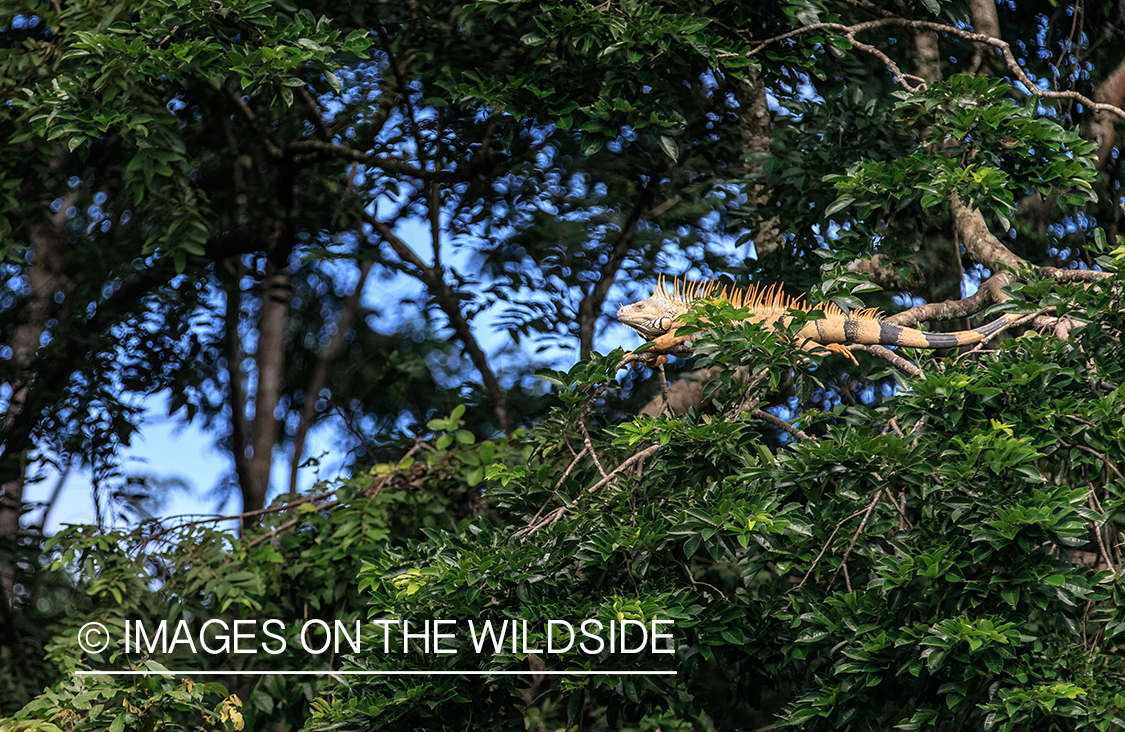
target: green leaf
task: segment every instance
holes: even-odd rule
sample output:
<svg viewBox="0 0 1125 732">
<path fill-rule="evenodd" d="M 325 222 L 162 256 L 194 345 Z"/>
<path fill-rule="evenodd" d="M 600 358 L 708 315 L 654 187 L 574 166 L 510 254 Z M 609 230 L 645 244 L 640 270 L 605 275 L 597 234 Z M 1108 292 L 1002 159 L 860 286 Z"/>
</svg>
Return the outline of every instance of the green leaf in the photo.
<svg viewBox="0 0 1125 732">
<path fill-rule="evenodd" d="M 674 138 L 667 136 L 660 136 L 660 145 L 665 154 L 674 162 L 678 161 L 679 155 L 679 147 Z"/>
</svg>

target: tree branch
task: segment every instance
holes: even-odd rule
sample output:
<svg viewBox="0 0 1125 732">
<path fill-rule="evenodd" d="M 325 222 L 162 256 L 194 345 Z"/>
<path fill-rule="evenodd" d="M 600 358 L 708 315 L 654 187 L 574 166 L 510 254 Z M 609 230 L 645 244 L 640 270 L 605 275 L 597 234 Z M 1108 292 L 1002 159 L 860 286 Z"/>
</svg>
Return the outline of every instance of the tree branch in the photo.
<svg viewBox="0 0 1125 732">
<path fill-rule="evenodd" d="M 981 283 L 976 293 L 965 298 L 934 303 L 929 303 L 913 307 L 885 318 L 885 322 L 901 326 L 913 326 L 919 322 L 952 320 L 976 314 L 991 304 L 1011 299 L 1000 290 L 1015 279 L 1011 272 L 1004 271 L 996 274 Z"/>
<path fill-rule="evenodd" d="M 588 493 L 593 493 L 613 480 L 620 473 L 638 461 L 642 460 L 658 451 L 662 445 L 654 444 L 636 453 L 627 459 L 615 468 L 604 478 L 591 486 L 587 490 Z"/>
<path fill-rule="evenodd" d="M 811 440 L 814 444 L 819 442 L 816 438 L 809 435 L 790 423 L 765 411 L 758 408 L 755 408 L 750 411 L 752 415 L 777 427 L 799 439 L 804 440 Z"/>
<path fill-rule="evenodd" d="M 923 372 L 921 368 L 890 350 L 880 345 L 874 345 L 852 344 L 850 348 L 854 350 L 859 350 L 871 353 L 889 362 L 901 370 L 906 372 L 914 376 L 922 376 Z"/>
<path fill-rule="evenodd" d="M 989 230 L 980 211 L 976 209 L 970 209 L 963 204 L 958 193 L 954 192 L 950 198 L 951 210 L 954 224 L 960 235 L 967 254 L 975 261 L 993 270 L 997 270 L 997 265 L 1008 267 L 1017 271 L 1024 267 L 1036 269 L 1041 276 L 1053 278 L 1060 282 L 1075 281 L 1093 281 L 1112 277 L 1113 273 L 1088 270 L 1067 270 L 1046 266 L 1036 268 L 1028 261 L 1014 254 L 997 239 Z"/>
<path fill-rule="evenodd" d="M 438 306 L 445 314 L 455 334 L 462 344 L 480 375 L 501 429 L 508 433 L 512 428 L 511 418 L 502 386 L 489 365 L 487 357 L 474 335 L 471 326 L 461 311 L 459 298 L 453 288 L 444 281 L 444 272 L 440 267 L 427 265 L 416 253 L 383 222 L 364 211 L 363 217 L 392 248 L 401 259 L 418 269 L 414 276 L 424 284 Z"/>
<path fill-rule="evenodd" d="M 326 386 L 335 363 L 343 352 L 345 335 L 352 329 L 358 313 L 366 280 L 373 264 L 372 260 L 362 260 L 359 266 L 359 276 L 356 286 L 346 299 L 330 340 L 318 359 L 304 396 L 299 423 L 294 438 L 293 451 L 290 469 L 289 494 L 293 498 L 297 493 L 297 482 L 299 469 L 308 433 L 315 418 L 317 402 L 321 392 Z"/>
<path fill-rule="evenodd" d="M 581 299 L 577 313 L 581 359 L 588 359 L 593 351 L 593 336 L 597 318 L 615 278 L 632 246 L 639 222 L 645 210 L 649 208 L 654 200 L 657 184 L 658 171 L 653 171 L 640 192 L 624 224 L 621 229 L 605 263 L 601 268 L 599 279 L 591 291 Z"/>
<path fill-rule="evenodd" d="M 1029 78 L 1012 53 L 1009 44 L 1001 39 L 939 23 L 901 18 L 882 18 L 849 26 L 837 23 L 828 22 L 811 24 L 777 36 L 754 42 L 754 46 L 743 54 L 720 54 L 719 58 L 741 55 L 747 57 L 754 56 L 772 44 L 807 33 L 825 30 L 836 30 L 857 48 L 876 56 L 891 70 L 896 82 L 913 93 L 925 88 L 925 80 L 913 77 L 919 84 L 912 86 L 896 64 L 883 53 L 869 45 L 858 42 L 854 37 L 859 33 L 885 27 L 906 27 L 916 31 L 927 30 L 950 35 L 991 46 L 999 50 L 1008 68 L 1030 94 L 1047 98 L 1064 98 L 1078 101 L 1091 110 L 1109 113 L 1125 120 L 1125 110 L 1116 105 L 1096 102 L 1073 90 L 1055 91 L 1041 89 Z"/>
</svg>

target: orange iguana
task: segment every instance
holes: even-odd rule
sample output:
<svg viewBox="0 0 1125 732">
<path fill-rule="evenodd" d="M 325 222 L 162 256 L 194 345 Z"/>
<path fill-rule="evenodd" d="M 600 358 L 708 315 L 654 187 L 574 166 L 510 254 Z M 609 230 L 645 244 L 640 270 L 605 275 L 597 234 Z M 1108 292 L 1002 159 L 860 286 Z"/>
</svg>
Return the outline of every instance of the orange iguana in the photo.
<svg viewBox="0 0 1125 732">
<path fill-rule="evenodd" d="M 747 308 L 752 312 L 747 321 L 760 323 L 769 330 L 778 324 L 787 325 L 790 321 L 789 310 L 809 311 L 820 310 L 825 317 L 806 323 L 796 334 L 797 341 L 807 350 L 823 348 L 843 355 L 856 362 L 846 344 L 888 345 L 930 349 L 949 348 L 978 343 L 1004 330 L 1019 316 L 1007 314 L 974 330 L 945 333 L 933 333 L 886 323 L 878 309 L 870 308 L 845 312 L 834 304 L 810 306 L 800 297 L 790 298 L 776 285 L 765 288 L 753 285 L 746 289 L 718 285 L 715 281 L 697 282 L 675 279 L 669 284 L 661 276 L 651 297 L 622 307 L 617 312 L 617 320 L 655 344 L 651 352 L 664 354 L 689 351 L 691 335 L 675 336 L 676 330 L 684 324 L 679 320 L 698 301 L 708 299 L 727 299 L 735 308 Z"/>
</svg>

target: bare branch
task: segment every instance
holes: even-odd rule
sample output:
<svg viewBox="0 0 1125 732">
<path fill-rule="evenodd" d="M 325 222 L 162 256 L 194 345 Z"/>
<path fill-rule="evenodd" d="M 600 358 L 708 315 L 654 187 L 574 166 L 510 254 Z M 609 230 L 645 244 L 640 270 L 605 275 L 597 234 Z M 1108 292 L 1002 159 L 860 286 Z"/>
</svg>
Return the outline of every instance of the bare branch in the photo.
<svg viewBox="0 0 1125 732">
<path fill-rule="evenodd" d="M 346 298 L 334 332 L 329 342 L 320 355 L 306 390 L 294 442 L 290 471 L 289 492 L 291 496 L 296 497 L 298 474 L 307 436 L 316 414 L 316 405 L 322 390 L 326 387 L 335 363 L 343 353 L 345 337 L 355 323 L 367 277 L 373 264 L 371 260 L 360 261 L 359 278 L 353 291 Z"/>
<path fill-rule="evenodd" d="M 477 369 L 490 400 L 501 429 L 508 433 L 512 428 L 511 419 L 502 386 L 489 365 L 487 356 L 479 344 L 468 321 L 460 309 L 460 300 L 454 290 L 444 279 L 444 271 L 438 266 L 427 265 L 418 255 L 381 220 L 365 212 L 363 217 L 382 237 L 402 260 L 417 269 L 412 274 L 424 284 L 439 307 L 445 314 L 454 332 Z"/>
<path fill-rule="evenodd" d="M 1115 572 L 1119 571 L 1120 568 L 1116 566 L 1113 554 L 1106 544 L 1105 539 L 1102 533 L 1102 522 L 1095 520 L 1090 522 L 1093 530 L 1095 534 L 1100 554 L 1105 565 Z M 1101 513 L 1095 497 L 1092 486 L 1088 496 L 1088 507 L 1093 511 Z"/>
<path fill-rule="evenodd" d="M 858 49 L 875 55 L 890 69 L 896 82 L 911 92 L 925 88 L 925 80 L 903 74 L 894 62 L 879 50 L 856 41 L 855 36 L 859 33 L 883 27 L 905 27 L 918 31 L 927 30 L 950 35 L 991 46 L 999 50 L 1008 68 L 1030 94 L 1047 98 L 1062 98 L 1075 100 L 1092 110 L 1110 113 L 1125 120 L 1125 110 L 1116 105 L 1096 102 L 1073 90 L 1055 91 L 1041 89 L 1029 78 L 1012 53 L 1008 43 L 998 38 L 939 23 L 901 18 L 882 18 L 849 26 L 837 23 L 828 22 L 811 24 L 795 30 L 756 42 L 751 49 L 743 54 L 720 54 L 720 58 L 741 55 L 748 57 L 754 56 L 771 45 L 806 33 L 825 30 L 836 30 Z M 907 78 L 912 78 L 919 83 L 911 86 Z"/>
<path fill-rule="evenodd" d="M 1125 482 L 1125 476 L 1114 464 L 1107 456 L 1085 445 L 1072 445 L 1060 439 L 1060 444 L 1069 449 L 1076 448 L 1091 454 L 1100 459 L 1110 471 L 1114 473 L 1120 481 Z"/>
<path fill-rule="evenodd" d="M 692 586 L 697 589 L 702 588 L 708 589 L 717 594 L 722 600 L 728 604 L 733 604 L 733 601 L 724 593 L 720 589 L 709 583 L 697 581 L 686 563 L 680 562 Z"/>
<path fill-rule="evenodd" d="M 230 515 L 214 515 L 178 523 L 172 526 L 164 526 L 158 523 L 159 528 L 141 542 L 138 546 L 136 555 L 138 558 L 146 545 L 161 540 L 167 535 L 200 525 L 235 520 L 244 521 L 249 518 L 271 513 L 283 512 L 302 504 L 323 499 L 334 494 L 336 490 L 332 490 L 302 497 L 282 504 Z"/>
<path fill-rule="evenodd" d="M 983 282 L 972 296 L 960 299 L 920 305 L 884 318 L 887 323 L 903 326 L 912 326 L 923 321 L 939 321 L 965 317 L 979 312 L 990 304 L 1004 301 L 1011 298 L 1002 292 L 1001 288 L 1011 283 L 1015 278 L 1010 272 L 999 272 Z"/>
<path fill-rule="evenodd" d="M 793 591 L 799 590 L 809 579 L 821 559 L 831 546 L 833 540 L 839 531 L 846 522 L 863 513 L 865 509 L 861 509 L 840 520 L 831 533 L 821 550 L 815 558 L 801 581 L 793 589 Z"/>
<path fill-rule="evenodd" d="M 542 519 L 536 523 L 532 523 L 516 532 L 513 536 L 521 536 L 525 538 L 535 532 L 550 525 L 559 520 L 564 516 L 567 510 L 567 506 L 560 506 L 549 513 Z"/>
<path fill-rule="evenodd" d="M 816 438 L 812 437 L 790 423 L 761 409 L 756 408 L 751 410 L 751 414 L 756 417 L 763 420 L 802 440 L 810 440 L 814 443 L 819 443 Z"/>
<path fill-rule="evenodd" d="M 950 198 L 951 212 L 954 224 L 961 236 L 967 254 L 975 261 L 991 269 L 998 269 L 997 264 L 1017 271 L 1023 268 L 1036 269 L 1041 276 L 1053 278 L 1061 282 L 1076 281 L 1094 281 L 1114 276 L 1109 272 L 1098 272 L 1091 270 L 1065 270 L 1053 267 L 1035 267 L 1028 261 L 1014 254 L 991 233 L 979 210 L 969 208 L 963 204 L 958 193 L 954 192 Z"/>
<path fill-rule="evenodd" d="M 1031 266 L 1029 262 L 1011 252 L 989 230 L 980 211 L 976 209 L 971 209 L 964 205 L 958 193 L 954 192 L 950 198 L 951 212 L 954 224 L 960 235 L 967 254 L 975 261 L 993 270 L 998 269 L 998 265 L 1016 270 Z"/>
<path fill-rule="evenodd" d="M 577 422 L 583 437 L 584 445 L 584 450 L 589 453 L 596 467 L 603 478 L 609 478 L 600 461 L 594 448 L 588 431 L 584 422 L 586 416 L 593 403 L 593 398 L 589 398 L 578 416 Z"/>
<path fill-rule="evenodd" d="M 880 345 L 873 345 L 853 344 L 848 347 L 854 350 L 858 350 L 865 351 L 884 359 L 901 370 L 906 372 L 913 376 L 922 376 L 924 372 L 921 368 L 898 355 L 894 352 Z"/>
<path fill-rule="evenodd" d="M 851 539 L 848 546 L 845 551 L 839 566 L 829 582 L 830 586 L 834 580 L 836 575 L 842 570 L 846 571 L 846 566 L 847 560 L 866 524 L 870 516 L 885 491 L 881 488 L 867 507 L 862 519 Z"/>
<path fill-rule="evenodd" d="M 648 178 L 637 197 L 627 218 L 620 230 L 605 262 L 601 268 L 598 281 L 590 292 L 581 299 L 577 313 L 581 359 L 588 359 L 593 350 L 594 327 L 599 313 L 621 267 L 633 244 L 639 223 L 643 214 L 651 205 L 655 197 L 659 171 L 654 171 Z"/>
<path fill-rule="evenodd" d="M 636 453 L 619 465 L 604 478 L 587 489 L 587 493 L 593 493 L 607 484 L 611 481 L 620 473 L 638 461 L 643 459 L 653 454 L 659 450 L 661 446 L 658 444 L 654 444 Z"/>
</svg>

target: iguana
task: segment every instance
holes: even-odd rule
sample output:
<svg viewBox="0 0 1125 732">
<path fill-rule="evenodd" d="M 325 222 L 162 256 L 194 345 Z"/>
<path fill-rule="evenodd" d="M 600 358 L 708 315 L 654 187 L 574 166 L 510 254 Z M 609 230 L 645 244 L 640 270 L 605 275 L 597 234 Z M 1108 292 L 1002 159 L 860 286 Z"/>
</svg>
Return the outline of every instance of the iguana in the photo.
<svg viewBox="0 0 1125 732">
<path fill-rule="evenodd" d="M 751 312 L 748 321 L 761 323 L 767 329 L 790 322 L 789 310 L 809 311 L 820 310 L 825 317 L 807 323 L 796 333 L 796 340 L 806 351 L 821 348 L 844 355 L 856 362 L 847 344 L 888 345 L 930 349 L 949 348 L 978 343 L 1009 327 L 1019 315 L 1007 314 L 974 330 L 945 333 L 932 333 L 884 322 L 880 310 L 873 308 L 852 310 L 846 313 L 834 304 L 809 305 L 800 297 L 788 297 L 777 284 L 767 287 L 753 285 L 746 289 L 721 286 L 713 280 L 704 282 L 673 279 L 670 283 L 660 276 L 652 296 L 619 308 L 616 319 L 656 345 L 649 352 L 662 354 L 690 351 L 690 335 L 676 336 L 676 330 L 684 324 L 679 320 L 697 301 L 709 299 L 727 299 L 735 308 L 748 308 Z"/>
</svg>

